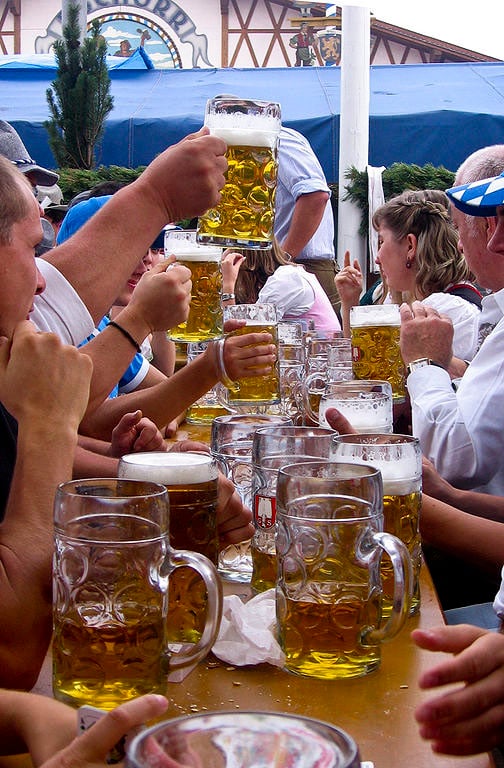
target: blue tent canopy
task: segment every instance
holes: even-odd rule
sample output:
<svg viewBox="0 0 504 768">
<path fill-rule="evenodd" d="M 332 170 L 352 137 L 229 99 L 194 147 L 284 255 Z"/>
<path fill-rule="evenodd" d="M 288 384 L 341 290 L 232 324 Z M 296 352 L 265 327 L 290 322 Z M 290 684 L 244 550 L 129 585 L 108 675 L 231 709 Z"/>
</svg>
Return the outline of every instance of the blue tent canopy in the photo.
<svg viewBox="0 0 504 768">
<path fill-rule="evenodd" d="M 340 71 L 339 67 L 230 69 L 183 69 L 169 70 L 145 69 L 145 63 L 140 69 L 120 67 L 110 70 L 115 107 L 108 120 L 98 162 L 132 167 L 146 164 L 163 149 L 201 126 L 207 99 L 221 93 L 279 101 L 282 107 L 283 122 L 306 135 L 318 156 L 329 181 L 338 181 L 338 165 L 340 93 Z M 388 166 L 394 162 L 442 165 L 454 171 L 466 156 L 479 147 L 504 142 L 504 63 L 436 64 L 373 66 L 371 71 L 369 163 L 375 166 Z M 38 163 L 54 167 L 43 123 L 49 115 L 45 93 L 56 73 L 50 68 L 4 67 L 0 65 L 1 117 L 14 125 Z"/>
</svg>

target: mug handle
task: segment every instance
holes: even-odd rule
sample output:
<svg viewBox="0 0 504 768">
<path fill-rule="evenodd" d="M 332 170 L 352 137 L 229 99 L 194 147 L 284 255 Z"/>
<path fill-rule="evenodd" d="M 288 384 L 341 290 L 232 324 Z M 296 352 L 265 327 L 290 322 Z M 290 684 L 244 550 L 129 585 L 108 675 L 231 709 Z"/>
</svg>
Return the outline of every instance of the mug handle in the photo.
<svg viewBox="0 0 504 768">
<path fill-rule="evenodd" d="M 392 612 L 387 622 L 380 628 L 371 630 L 365 634 L 365 640 L 371 644 L 376 644 L 391 639 L 396 636 L 403 627 L 409 615 L 409 611 L 413 594 L 413 569 L 410 554 L 405 544 L 395 536 L 387 532 L 374 532 L 373 537 L 378 544 L 389 556 L 392 562 L 394 573 L 394 588 Z"/>
<path fill-rule="evenodd" d="M 181 682 L 187 675 L 208 653 L 216 641 L 220 627 L 223 607 L 223 597 L 222 586 L 216 569 L 212 562 L 205 556 L 192 551 L 171 549 L 169 573 L 182 566 L 188 566 L 197 571 L 204 581 L 207 592 L 207 607 L 205 624 L 201 638 L 193 645 L 182 645 L 178 652 L 173 652 L 173 648 L 169 648 L 169 657 L 168 680 L 172 682 Z"/>
<path fill-rule="evenodd" d="M 319 425 L 319 412 L 315 413 L 311 407 L 310 398 L 310 388 L 314 382 L 318 382 L 323 385 L 316 388 L 316 392 L 320 391 L 321 395 L 324 393 L 327 383 L 327 373 L 318 371 L 307 375 L 304 379 L 301 386 L 302 390 L 302 395 L 304 410 L 312 422 Z"/>
</svg>

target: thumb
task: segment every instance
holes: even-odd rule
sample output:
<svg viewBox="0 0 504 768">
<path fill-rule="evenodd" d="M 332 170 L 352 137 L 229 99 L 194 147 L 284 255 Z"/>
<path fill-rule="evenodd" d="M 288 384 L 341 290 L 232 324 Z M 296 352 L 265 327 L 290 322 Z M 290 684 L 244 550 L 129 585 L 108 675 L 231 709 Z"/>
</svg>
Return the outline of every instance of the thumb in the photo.
<svg viewBox="0 0 504 768">
<path fill-rule="evenodd" d="M 356 270 L 360 273 L 361 271 L 359 260 L 355 259 L 353 265 Z"/>
<path fill-rule="evenodd" d="M 128 431 L 134 428 L 138 424 L 142 417 L 142 410 L 137 410 L 134 412 L 127 413 L 123 415 L 118 423 L 116 428 L 126 431 Z"/>
</svg>

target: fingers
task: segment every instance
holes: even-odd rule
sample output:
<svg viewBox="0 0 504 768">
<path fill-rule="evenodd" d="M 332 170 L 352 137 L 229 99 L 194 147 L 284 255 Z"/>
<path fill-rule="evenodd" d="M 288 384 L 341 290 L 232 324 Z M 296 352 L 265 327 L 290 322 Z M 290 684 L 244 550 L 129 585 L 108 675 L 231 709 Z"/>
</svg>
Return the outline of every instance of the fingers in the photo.
<svg viewBox="0 0 504 768">
<path fill-rule="evenodd" d="M 357 434 L 357 431 L 353 428 L 351 424 L 341 413 L 337 408 L 328 408 L 325 414 L 325 416 L 331 428 L 342 434 Z"/>
<path fill-rule="evenodd" d="M 190 440 L 180 440 L 167 447 L 169 451 L 180 452 L 190 451 L 195 452 L 200 452 L 209 453 L 210 449 L 208 445 L 202 442 Z"/>
<path fill-rule="evenodd" d="M 238 543 L 251 537 L 254 532 L 254 527 L 252 523 L 252 513 L 243 503 L 240 497 L 236 491 L 232 482 L 221 473 L 219 471 L 218 488 L 217 525 L 220 538 L 227 544 L 233 544 Z"/>
<path fill-rule="evenodd" d="M 94 724 L 92 728 L 73 741 L 71 745 L 59 755 L 65 758 L 65 764 L 77 766 L 98 761 L 104 761 L 108 753 L 122 737 L 134 728 L 164 713 L 168 706 L 168 701 L 163 695 L 149 694 L 130 701 L 109 712 Z"/>
<path fill-rule="evenodd" d="M 148 451 L 167 451 L 167 447 L 162 434 L 155 424 L 147 418 L 142 418 L 135 427 L 138 435 L 133 444 L 133 449 L 135 452 Z"/>
<path fill-rule="evenodd" d="M 350 252 L 347 250 L 344 255 L 344 267 L 349 267 L 350 265 Z"/>
</svg>

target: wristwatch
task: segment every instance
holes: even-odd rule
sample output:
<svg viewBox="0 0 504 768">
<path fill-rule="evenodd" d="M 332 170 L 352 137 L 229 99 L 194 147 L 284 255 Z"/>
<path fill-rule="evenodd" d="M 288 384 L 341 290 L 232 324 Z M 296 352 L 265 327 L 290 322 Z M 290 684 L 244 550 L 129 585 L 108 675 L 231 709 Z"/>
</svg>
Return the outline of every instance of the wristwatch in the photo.
<svg viewBox="0 0 504 768">
<path fill-rule="evenodd" d="M 409 374 L 418 369 L 427 366 L 434 366 L 447 370 L 444 366 L 439 363 L 428 358 L 420 358 L 410 362 L 406 367 Z"/>
</svg>

